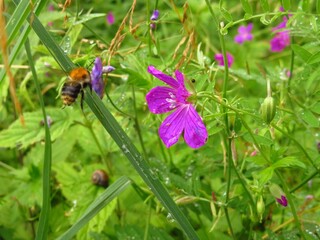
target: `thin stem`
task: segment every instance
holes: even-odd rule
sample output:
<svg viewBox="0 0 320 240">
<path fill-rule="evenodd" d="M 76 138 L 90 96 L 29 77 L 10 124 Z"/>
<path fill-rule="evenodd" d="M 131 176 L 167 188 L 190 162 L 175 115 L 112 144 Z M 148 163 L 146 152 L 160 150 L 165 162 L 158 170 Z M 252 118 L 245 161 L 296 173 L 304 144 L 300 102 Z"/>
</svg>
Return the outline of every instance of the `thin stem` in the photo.
<svg viewBox="0 0 320 240">
<path fill-rule="evenodd" d="M 312 174 L 303 180 L 295 187 L 290 190 L 290 193 L 294 192 L 308 182 L 312 179 L 317 175 L 319 174 L 319 171 L 314 171 Z"/>
<path fill-rule="evenodd" d="M 132 89 L 133 103 L 135 117 L 134 118 L 135 126 L 138 136 L 140 143 L 144 156 L 144 158 L 148 161 L 146 150 L 144 144 L 143 138 L 142 137 L 141 130 L 138 118 L 137 108 L 136 107 L 136 103 L 135 92 L 134 85 L 132 85 Z"/>
<path fill-rule="evenodd" d="M 130 118 L 135 118 L 133 116 L 129 114 L 124 112 L 116 106 L 112 100 L 107 92 L 105 92 L 108 99 L 113 107 L 119 112 L 125 116 L 129 117 Z"/>
</svg>

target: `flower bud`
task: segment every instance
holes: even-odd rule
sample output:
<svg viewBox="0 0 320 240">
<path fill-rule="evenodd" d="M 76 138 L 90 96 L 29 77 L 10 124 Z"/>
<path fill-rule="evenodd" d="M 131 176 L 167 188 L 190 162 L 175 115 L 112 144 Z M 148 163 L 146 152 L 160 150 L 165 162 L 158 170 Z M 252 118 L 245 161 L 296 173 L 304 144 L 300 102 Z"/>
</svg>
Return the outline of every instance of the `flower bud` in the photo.
<svg viewBox="0 0 320 240">
<path fill-rule="evenodd" d="M 265 210 L 265 205 L 263 199 L 263 198 L 264 197 L 260 196 L 257 202 L 256 208 L 257 206 L 257 212 L 261 223 L 263 216 L 263 214 Z"/>
<path fill-rule="evenodd" d="M 261 105 L 261 114 L 264 121 L 268 124 L 272 121 L 275 115 L 276 109 L 275 102 L 273 98 L 274 97 L 267 96 L 269 97 L 266 97 Z"/>
<path fill-rule="evenodd" d="M 286 197 L 283 191 L 279 186 L 275 184 L 271 184 L 269 187 L 270 193 L 275 197 L 277 202 L 281 205 L 285 207 L 288 205 L 288 202 Z"/>
</svg>

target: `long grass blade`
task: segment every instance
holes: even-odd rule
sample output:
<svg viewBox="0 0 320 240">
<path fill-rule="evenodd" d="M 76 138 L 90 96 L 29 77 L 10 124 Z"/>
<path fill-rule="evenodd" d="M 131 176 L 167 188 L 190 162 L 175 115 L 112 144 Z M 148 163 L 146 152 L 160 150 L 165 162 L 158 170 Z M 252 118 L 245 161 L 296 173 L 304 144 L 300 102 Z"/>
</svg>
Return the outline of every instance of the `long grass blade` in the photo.
<svg viewBox="0 0 320 240">
<path fill-rule="evenodd" d="M 138 151 L 127 135 L 113 116 L 105 107 L 100 99 L 95 93 L 93 94 L 87 92 L 87 96 L 86 101 L 89 106 L 96 116 L 98 118 L 125 155 L 148 186 L 163 205 L 181 227 L 189 239 L 199 239 L 194 229 L 186 217 L 174 202 L 165 188 Z M 70 71 L 74 66 L 70 59 L 65 55 L 61 49 L 53 40 L 39 21 L 35 16 L 32 26 L 37 35 L 53 55 L 56 60 L 65 71 Z"/>
<path fill-rule="evenodd" d="M 121 177 L 115 182 L 106 189 L 88 208 L 84 214 L 79 218 L 75 224 L 62 235 L 57 239 L 61 240 L 65 240 L 70 239 L 86 224 L 101 210 L 109 203 L 128 187 L 131 183 L 131 180 L 127 177 Z"/>
<path fill-rule="evenodd" d="M 36 240 L 47 239 L 48 230 L 51 205 L 50 203 L 51 197 L 51 189 L 50 185 L 51 171 L 52 153 L 51 138 L 49 127 L 47 121 L 47 117 L 45 109 L 44 101 L 42 96 L 40 86 L 32 57 L 29 40 L 27 40 L 25 44 L 25 48 L 26 50 L 30 68 L 33 76 L 34 82 L 39 100 L 43 115 L 43 119 L 45 128 L 45 149 L 44 153 L 43 176 L 43 195 L 42 206 L 39 223 L 36 235 Z"/>
</svg>

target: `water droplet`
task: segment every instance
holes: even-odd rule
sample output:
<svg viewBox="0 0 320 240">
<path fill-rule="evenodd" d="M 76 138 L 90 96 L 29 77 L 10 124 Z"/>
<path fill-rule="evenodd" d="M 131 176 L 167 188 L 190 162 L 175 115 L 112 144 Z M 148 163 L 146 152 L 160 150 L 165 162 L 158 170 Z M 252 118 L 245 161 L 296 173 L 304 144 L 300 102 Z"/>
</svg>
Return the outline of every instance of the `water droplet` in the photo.
<svg viewBox="0 0 320 240">
<path fill-rule="evenodd" d="M 168 213 L 166 219 L 167 217 L 168 222 L 172 223 L 175 222 L 175 221 L 171 213 Z"/>
</svg>

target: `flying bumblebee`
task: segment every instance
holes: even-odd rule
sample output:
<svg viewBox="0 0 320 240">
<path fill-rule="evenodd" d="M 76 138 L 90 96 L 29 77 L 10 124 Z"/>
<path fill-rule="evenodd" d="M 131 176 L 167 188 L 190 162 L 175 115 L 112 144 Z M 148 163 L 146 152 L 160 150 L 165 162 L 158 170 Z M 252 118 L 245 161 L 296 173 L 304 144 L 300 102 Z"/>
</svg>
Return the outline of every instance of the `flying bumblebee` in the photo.
<svg viewBox="0 0 320 240">
<path fill-rule="evenodd" d="M 81 96 L 81 109 L 83 109 L 84 89 L 85 87 L 89 86 L 91 92 L 92 90 L 91 79 L 89 71 L 82 67 L 79 67 L 74 69 L 70 72 L 67 80 L 64 84 L 61 91 L 61 96 L 64 106 L 69 106 L 74 103 L 80 92 Z"/>
</svg>

